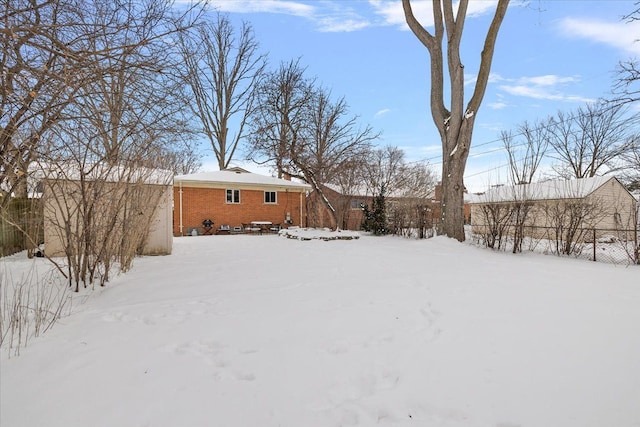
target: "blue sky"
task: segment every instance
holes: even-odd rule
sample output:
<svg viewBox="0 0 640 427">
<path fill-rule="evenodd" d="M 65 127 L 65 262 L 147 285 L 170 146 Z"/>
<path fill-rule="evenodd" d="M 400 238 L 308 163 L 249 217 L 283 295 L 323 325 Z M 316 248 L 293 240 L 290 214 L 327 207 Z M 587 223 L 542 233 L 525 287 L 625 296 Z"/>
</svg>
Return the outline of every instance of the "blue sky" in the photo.
<svg viewBox="0 0 640 427">
<path fill-rule="evenodd" d="M 271 68 L 276 68 L 280 62 L 298 58 L 307 69 L 307 75 L 331 90 L 334 97 L 345 97 L 352 114 L 359 116 L 362 124 L 368 124 L 382 133 L 379 146 L 390 145 L 403 148 L 409 161 L 428 159 L 436 172 L 440 171 L 441 144 L 429 112 L 429 54 L 406 26 L 400 0 L 211 0 L 212 7 L 228 15 L 238 29 L 242 21 L 250 23 L 263 52 L 268 54 Z M 513 129 L 524 120 L 533 121 L 561 111 L 567 112 L 609 94 L 615 77 L 615 67 L 619 61 L 640 56 L 640 23 L 626 23 L 620 18 L 635 9 L 635 1 L 624 0 L 512 0 L 498 38 L 490 82 L 481 108 L 478 113 L 465 181 L 469 191 L 482 191 L 489 185 L 507 181 L 506 157 L 498 140 L 500 131 Z M 468 77 L 467 94 L 471 94 L 481 48 L 496 2 L 488 0 L 471 0 L 462 43 L 462 58 Z M 431 29 L 430 1 L 413 1 L 415 15 L 424 25 Z"/>
</svg>

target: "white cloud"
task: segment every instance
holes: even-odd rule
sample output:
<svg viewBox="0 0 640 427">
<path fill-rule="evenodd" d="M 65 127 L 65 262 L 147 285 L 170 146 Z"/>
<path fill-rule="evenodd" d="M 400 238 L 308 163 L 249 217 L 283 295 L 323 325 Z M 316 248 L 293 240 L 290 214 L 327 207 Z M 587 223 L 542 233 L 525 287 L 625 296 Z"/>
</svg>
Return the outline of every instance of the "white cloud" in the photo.
<svg viewBox="0 0 640 427">
<path fill-rule="evenodd" d="M 360 30 L 372 26 L 396 26 L 404 30 L 408 30 L 404 15 L 401 0 L 370 0 L 366 3 L 362 2 L 346 2 L 342 0 L 308 1 L 282 0 L 209 0 L 213 8 L 221 12 L 236 13 L 270 13 L 283 14 L 302 17 L 311 21 L 316 25 L 318 31 L 327 32 L 347 32 Z M 432 0 L 412 0 L 411 4 L 414 15 L 427 28 L 433 27 Z M 467 17 L 476 17 L 494 11 L 497 0 L 474 0 L 469 3 L 467 11 Z M 457 10 L 457 1 L 453 8 Z M 368 4 L 369 8 L 362 6 Z"/>
<path fill-rule="evenodd" d="M 466 86 L 470 84 L 475 84 L 477 80 L 477 74 L 469 74 L 465 73 L 464 78 L 464 85 Z M 488 81 L 488 83 L 496 83 L 505 80 L 503 77 L 496 73 L 490 73 Z"/>
<path fill-rule="evenodd" d="M 520 78 L 518 82 L 525 84 L 531 84 L 537 86 L 555 86 L 559 84 L 567 83 L 571 83 L 578 82 L 580 79 L 577 77 L 563 77 L 555 75 L 541 75 L 543 76 L 526 77 Z"/>
<path fill-rule="evenodd" d="M 596 101 L 592 98 L 589 98 L 578 95 L 566 94 L 562 87 L 568 84 L 581 82 L 579 76 L 561 76 L 549 74 L 540 76 L 524 77 L 516 79 L 510 79 L 501 77 L 494 79 L 494 82 L 500 82 L 498 89 L 511 95 L 543 100 L 553 100 L 557 101 L 586 103 Z M 502 106 L 498 103 L 494 108 Z"/>
<path fill-rule="evenodd" d="M 568 102 L 593 102 L 594 99 L 585 97 L 578 95 L 570 95 L 565 93 L 562 89 L 564 85 L 580 82 L 580 76 L 562 76 L 550 74 L 537 76 L 515 78 L 508 78 L 496 73 L 491 73 L 489 77 L 489 84 L 498 84 L 498 89 L 511 95 L 544 100 L 554 100 Z M 497 110 L 508 107 L 509 103 L 507 102 L 498 94 L 499 101 L 487 104 L 489 108 Z M 475 84 L 477 76 L 473 74 L 465 74 L 465 85 Z"/>
<path fill-rule="evenodd" d="M 400 2 L 391 2 L 380 0 L 369 0 L 369 5 L 372 7 L 375 14 L 381 17 L 384 24 L 390 26 L 405 26 L 405 20 L 402 7 Z"/>
<path fill-rule="evenodd" d="M 316 8 L 310 5 L 301 2 L 281 0 L 210 0 L 211 6 L 216 10 L 221 12 L 242 13 L 278 13 L 311 18 L 315 12 Z"/>
<path fill-rule="evenodd" d="M 564 101 L 567 102 L 577 102 L 586 103 L 592 102 L 596 101 L 592 98 L 583 97 L 578 95 L 569 95 L 557 90 L 550 88 L 537 85 L 500 85 L 499 88 L 511 95 L 518 96 L 527 97 L 535 99 Z"/>
<path fill-rule="evenodd" d="M 401 1 L 397 0 L 369 0 L 369 4 L 373 7 L 375 13 L 383 18 L 384 24 L 392 26 L 398 26 L 403 29 L 408 30 Z M 417 19 L 424 27 L 429 28 L 434 27 L 432 0 L 411 0 L 411 7 L 414 15 Z M 478 17 L 494 11 L 498 2 L 497 0 L 474 0 L 469 2 L 467 9 L 467 17 Z M 454 4 L 454 13 L 457 12 L 459 1 Z"/>
<path fill-rule="evenodd" d="M 608 45 L 628 53 L 636 54 L 640 54 L 640 42 L 637 41 L 640 34 L 640 21 L 636 21 L 627 23 L 623 21 L 612 22 L 608 22 L 595 19 L 579 18 L 566 18 L 560 21 L 559 26 L 562 32 L 569 37 L 576 37 L 591 40 L 600 43 Z"/>
<path fill-rule="evenodd" d="M 371 26 L 371 22 L 363 18 L 357 17 L 347 18 L 343 16 L 327 16 L 316 19 L 316 23 L 320 32 L 348 32 L 357 31 Z"/>
<path fill-rule="evenodd" d="M 492 109 L 497 110 L 503 109 L 509 106 L 510 105 L 506 103 L 501 101 L 497 101 L 499 102 L 488 103 L 487 106 Z"/>
<path fill-rule="evenodd" d="M 464 85 L 466 86 L 471 84 L 475 84 L 477 80 L 477 75 L 475 74 L 471 74 L 465 73 L 464 76 Z"/>
<path fill-rule="evenodd" d="M 375 0 L 369 0 L 369 4 L 373 7 L 374 13 L 383 18 L 384 25 L 395 26 L 408 30 L 401 1 Z M 425 27 L 433 27 L 433 17 L 431 1 L 417 1 L 413 0 L 411 4 L 414 15 Z"/>
<path fill-rule="evenodd" d="M 479 1 L 470 1 L 467 8 L 467 17 L 475 17 L 484 15 L 488 13 L 492 13 L 495 11 L 498 0 L 489 0 Z M 454 7 L 457 12 L 457 2 Z"/>
<path fill-rule="evenodd" d="M 494 83 L 499 82 L 505 80 L 502 76 L 496 73 L 491 72 L 489 76 L 488 82 L 490 83 Z"/>
<path fill-rule="evenodd" d="M 387 114 L 391 112 L 391 110 L 387 108 L 380 110 L 379 111 L 375 113 L 374 117 L 377 118 L 382 117 L 382 116 Z"/>
<path fill-rule="evenodd" d="M 316 26 L 318 31 L 325 32 L 347 32 L 360 30 L 371 25 L 370 20 L 362 16 L 350 7 L 345 7 L 345 3 L 331 1 L 307 3 L 298 1 L 278 0 L 211 0 L 213 8 L 221 12 L 238 13 L 269 13 L 290 15 L 305 18 L 313 22 Z"/>
</svg>

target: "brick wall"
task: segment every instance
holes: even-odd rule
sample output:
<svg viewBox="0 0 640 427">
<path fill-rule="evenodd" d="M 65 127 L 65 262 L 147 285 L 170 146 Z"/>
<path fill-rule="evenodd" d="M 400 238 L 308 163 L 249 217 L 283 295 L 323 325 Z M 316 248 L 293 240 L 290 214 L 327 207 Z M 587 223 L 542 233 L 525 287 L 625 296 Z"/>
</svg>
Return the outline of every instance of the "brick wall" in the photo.
<svg viewBox="0 0 640 427">
<path fill-rule="evenodd" d="M 240 189 L 240 203 L 226 203 L 226 189 L 214 188 L 196 188 L 183 186 L 181 199 L 179 186 L 174 188 L 173 231 L 175 236 L 186 235 L 189 229 L 198 228 L 201 234 L 203 220 L 208 219 L 213 220 L 215 230 L 221 225 L 229 225 L 230 227 L 241 226 L 252 221 L 270 221 L 275 224 L 280 224 L 284 227 L 291 226 L 304 226 L 300 222 L 300 212 L 302 199 L 302 219 L 306 216 L 304 200 L 305 196 L 299 192 L 277 191 L 277 203 L 264 203 L 264 190 L 248 189 Z M 182 200 L 182 234 L 180 230 L 180 200 Z M 289 212 L 292 224 L 285 224 L 286 214 Z"/>
</svg>

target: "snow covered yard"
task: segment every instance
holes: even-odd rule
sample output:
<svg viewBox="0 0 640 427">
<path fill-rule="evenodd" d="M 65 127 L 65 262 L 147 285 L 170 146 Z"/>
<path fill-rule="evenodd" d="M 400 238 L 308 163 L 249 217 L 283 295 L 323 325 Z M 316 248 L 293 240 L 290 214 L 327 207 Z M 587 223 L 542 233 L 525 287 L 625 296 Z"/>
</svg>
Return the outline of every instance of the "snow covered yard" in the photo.
<svg viewBox="0 0 640 427">
<path fill-rule="evenodd" d="M 1 356 L 0 425 L 8 427 L 33 426 L 154 426 L 289 427 L 368 426 L 623 427 L 640 425 L 640 269 L 532 254 L 518 255 L 491 252 L 444 238 L 417 240 L 363 236 L 356 240 L 307 241 L 271 236 L 237 235 L 175 238 L 173 256 L 136 259 L 133 271 L 115 279 L 45 334 L 29 343 L 19 357 Z"/>
</svg>

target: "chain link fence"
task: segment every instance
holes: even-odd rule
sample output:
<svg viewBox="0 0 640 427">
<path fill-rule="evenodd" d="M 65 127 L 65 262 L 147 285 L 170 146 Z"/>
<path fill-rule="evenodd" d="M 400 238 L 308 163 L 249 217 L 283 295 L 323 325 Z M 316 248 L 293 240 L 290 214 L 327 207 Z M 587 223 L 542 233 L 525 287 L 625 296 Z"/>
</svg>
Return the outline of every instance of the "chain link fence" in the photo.
<svg viewBox="0 0 640 427">
<path fill-rule="evenodd" d="M 571 257 L 593 261 L 627 265 L 636 264 L 640 265 L 640 232 L 637 226 L 633 229 L 579 228 L 570 229 L 561 227 L 541 226 L 531 226 L 527 225 L 519 227 L 508 225 L 501 227 L 485 224 L 475 224 L 468 228 L 468 234 L 471 241 L 476 245 L 490 248 L 495 250 L 510 251 L 514 253 L 529 252 Z"/>
</svg>

